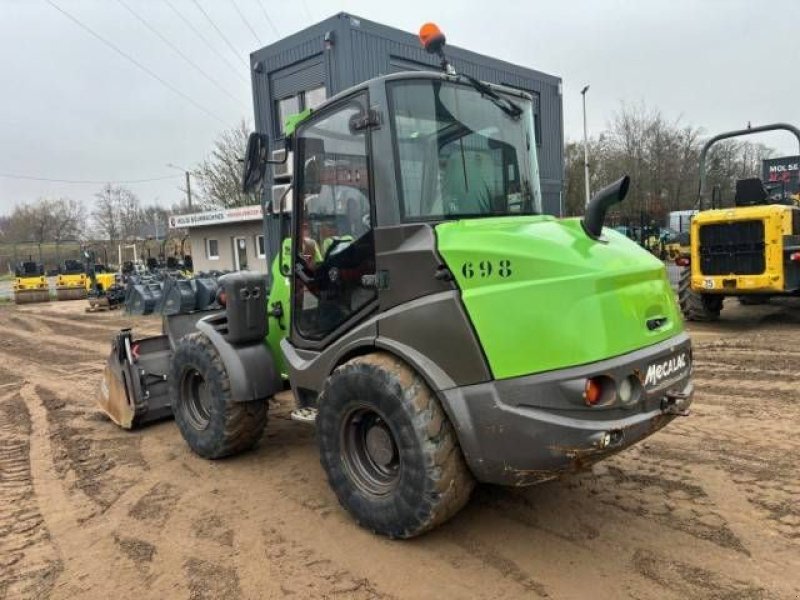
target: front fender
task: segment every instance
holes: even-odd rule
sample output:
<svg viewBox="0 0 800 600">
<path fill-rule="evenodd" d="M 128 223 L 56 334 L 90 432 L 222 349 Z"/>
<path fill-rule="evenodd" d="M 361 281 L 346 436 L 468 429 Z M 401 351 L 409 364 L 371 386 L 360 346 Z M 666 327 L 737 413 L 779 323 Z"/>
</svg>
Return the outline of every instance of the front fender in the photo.
<svg viewBox="0 0 800 600">
<path fill-rule="evenodd" d="M 196 328 L 209 338 L 219 353 L 229 378 L 232 396 L 235 402 L 244 402 L 267 399 L 282 389 L 280 377 L 272 356 L 264 341 L 235 346 L 229 343 L 219 330 L 227 328 L 227 318 L 224 313 L 209 316 L 197 321 Z"/>
</svg>

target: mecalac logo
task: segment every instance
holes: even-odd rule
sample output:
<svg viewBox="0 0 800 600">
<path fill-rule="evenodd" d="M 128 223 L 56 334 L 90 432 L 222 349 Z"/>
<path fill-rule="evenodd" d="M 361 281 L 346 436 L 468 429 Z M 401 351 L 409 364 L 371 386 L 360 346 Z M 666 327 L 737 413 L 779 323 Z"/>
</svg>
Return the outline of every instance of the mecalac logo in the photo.
<svg viewBox="0 0 800 600">
<path fill-rule="evenodd" d="M 686 353 L 682 353 L 665 360 L 664 362 L 652 364 L 648 367 L 645 380 L 645 386 L 653 386 L 685 369 L 687 365 Z"/>
</svg>

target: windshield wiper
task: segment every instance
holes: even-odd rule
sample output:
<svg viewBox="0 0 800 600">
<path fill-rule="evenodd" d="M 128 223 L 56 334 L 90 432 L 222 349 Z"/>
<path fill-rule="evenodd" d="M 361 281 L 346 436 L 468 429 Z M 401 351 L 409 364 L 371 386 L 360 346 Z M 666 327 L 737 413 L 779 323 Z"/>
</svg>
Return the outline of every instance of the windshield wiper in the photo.
<svg viewBox="0 0 800 600">
<path fill-rule="evenodd" d="M 507 98 L 501 96 L 490 87 L 484 83 L 468 75 L 460 74 L 460 76 L 466 79 L 471 85 L 475 89 L 483 95 L 487 97 L 499 108 L 510 117 L 516 119 L 522 115 L 523 109 L 518 105 Z"/>
</svg>

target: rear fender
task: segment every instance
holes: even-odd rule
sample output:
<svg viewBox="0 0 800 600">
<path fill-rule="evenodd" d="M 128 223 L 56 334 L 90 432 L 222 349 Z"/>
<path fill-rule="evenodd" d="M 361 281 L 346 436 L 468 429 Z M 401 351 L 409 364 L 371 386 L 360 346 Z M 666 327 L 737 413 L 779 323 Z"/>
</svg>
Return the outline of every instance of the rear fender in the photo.
<svg viewBox="0 0 800 600">
<path fill-rule="evenodd" d="M 227 317 L 223 312 L 202 319 L 195 325 L 212 343 L 219 353 L 229 378 L 232 396 L 235 402 L 243 402 L 263 400 L 272 396 L 282 389 L 280 377 L 271 353 L 264 340 L 235 346 L 228 342 L 224 335 L 227 330 Z"/>
</svg>

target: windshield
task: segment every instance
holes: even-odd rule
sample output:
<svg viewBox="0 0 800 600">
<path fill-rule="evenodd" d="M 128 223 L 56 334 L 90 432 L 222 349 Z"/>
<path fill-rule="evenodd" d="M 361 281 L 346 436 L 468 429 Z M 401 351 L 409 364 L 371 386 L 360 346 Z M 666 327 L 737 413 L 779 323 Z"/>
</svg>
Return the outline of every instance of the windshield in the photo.
<svg viewBox="0 0 800 600">
<path fill-rule="evenodd" d="M 534 135 L 532 102 L 521 97 L 498 94 L 505 102 L 500 103 L 470 86 L 439 80 L 402 80 L 388 83 L 403 218 L 407 221 L 449 219 L 497 215 L 536 214 L 541 212 L 541 196 Z M 509 110 L 508 106 L 520 107 L 521 113 Z"/>
</svg>

